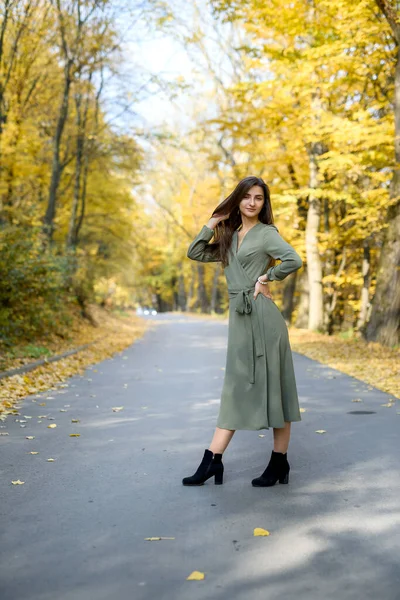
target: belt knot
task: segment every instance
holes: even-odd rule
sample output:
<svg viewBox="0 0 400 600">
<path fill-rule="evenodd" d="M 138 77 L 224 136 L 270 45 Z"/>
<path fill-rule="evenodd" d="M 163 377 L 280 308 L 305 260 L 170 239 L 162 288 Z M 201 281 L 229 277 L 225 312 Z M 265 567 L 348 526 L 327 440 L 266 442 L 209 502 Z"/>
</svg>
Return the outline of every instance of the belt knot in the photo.
<svg viewBox="0 0 400 600">
<path fill-rule="evenodd" d="M 247 354 L 249 379 L 250 383 L 255 383 L 255 358 L 264 354 L 262 338 L 257 314 L 252 305 L 253 299 L 249 297 L 250 292 L 254 291 L 255 286 L 251 287 L 238 289 L 232 289 L 228 290 L 230 299 L 236 297 L 235 304 L 235 311 L 242 315 L 250 315 L 245 319 L 246 333 L 247 337 L 248 355 Z"/>
</svg>

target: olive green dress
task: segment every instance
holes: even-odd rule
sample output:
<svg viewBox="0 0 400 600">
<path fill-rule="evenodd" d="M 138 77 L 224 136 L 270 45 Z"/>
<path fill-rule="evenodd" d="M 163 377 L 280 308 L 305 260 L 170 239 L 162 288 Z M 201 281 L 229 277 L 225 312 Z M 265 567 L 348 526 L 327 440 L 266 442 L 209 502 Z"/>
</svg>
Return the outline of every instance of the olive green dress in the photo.
<svg viewBox="0 0 400 600">
<path fill-rule="evenodd" d="M 286 323 L 276 304 L 260 292 L 254 300 L 253 293 L 258 276 L 267 273 L 270 280 L 280 281 L 302 266 L 302 260 L 293 247 L 282 238 L 276 226 L 257 222 L 245 235 L 237 251 L 238 231 L 234 232 L 229 253 L 229 265 L 224 269 L 229 297 L 229 320 L 226 364 L 217 427 L 234 430 L 259 430 L 271 427 L 284 427 L 284 421 L 301 421 L 292 355 Z M 214 235 L 214 230 L 205 225 L 188 248 L 187 255 L 190 259 L 203 262 L 216 262 L 220 260 L 217 247 L 211 247 L 208 243 Z M 283 261 L 267 269 L 271 257 Z"/>
</svg>

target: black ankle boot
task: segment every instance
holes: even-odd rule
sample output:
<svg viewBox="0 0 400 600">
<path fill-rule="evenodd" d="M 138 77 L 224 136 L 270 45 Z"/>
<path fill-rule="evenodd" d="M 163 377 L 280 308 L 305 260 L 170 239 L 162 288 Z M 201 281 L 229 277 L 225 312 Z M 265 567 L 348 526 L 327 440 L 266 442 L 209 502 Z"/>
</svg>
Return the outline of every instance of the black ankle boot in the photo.
<svg viewBox="0 0 400 600">
<path fill-rule="evenodd" d="M 223 475 L 224 467 L 222 461 L 222 454 L 213 454 L 213 452 L 208 449 L 206 449 L 202 460 L 195 474 L 189 477 L 185 477 L 182 481 L 183 485 L 202 485 L 205 481 L 214 476 L 214 484 L 223 484 Z"/>
<path fill-rule="evenodd" d="M 273 486 L 279 479 L 279 483 L 287 484 L 289 481 L 289 475 L 290 467 L 287 458 L 287 453 L 284 454 L 272 451 L 271 457 L 269 463 L 261 476 L 252 480 L 252 485 L 258 487 Z"/>
</svg>

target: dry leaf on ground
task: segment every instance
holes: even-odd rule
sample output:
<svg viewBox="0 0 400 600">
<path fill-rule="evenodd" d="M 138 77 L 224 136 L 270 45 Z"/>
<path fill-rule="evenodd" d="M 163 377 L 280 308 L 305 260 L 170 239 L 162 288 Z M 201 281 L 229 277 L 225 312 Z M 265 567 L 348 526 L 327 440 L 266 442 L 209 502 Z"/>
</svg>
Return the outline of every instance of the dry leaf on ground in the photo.
<svg viewBox="0 0 400 600">
<path fill-rule="evenodd" d="M 194 571 L 185 579 L 190 580 L 195 580 L 199 581 L 200 580 L 204 580 L 205 576 L 204 572 Z"/>
<path fill-rule="evenodd" d="M 270 534 L 271 533 L 267 530 L 262 528 L 256 527 L 258 528 L 254 528 L 254 532 L 253 533 L 255 537 L 262 536 L 269 536 Z"/>
</svg>

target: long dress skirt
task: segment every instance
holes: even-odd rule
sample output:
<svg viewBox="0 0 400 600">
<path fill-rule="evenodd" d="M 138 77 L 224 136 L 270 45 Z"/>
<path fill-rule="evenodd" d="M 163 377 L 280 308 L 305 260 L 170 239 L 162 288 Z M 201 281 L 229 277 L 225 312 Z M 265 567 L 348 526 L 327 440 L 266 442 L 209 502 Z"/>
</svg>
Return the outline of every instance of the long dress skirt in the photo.
<svg viewBox="0 0 400 600">
<path fill-rule="evenodd" d="M 266 273 L 271 281 L 280 281 L 302 266 L 302 260 L 293 247 L 282 238 L 276 226 L 257 222 L 245 235 L 238 250 L 238 234 L 235 230 L 229 254 L 229 265 L 224 269 L 229 297 L 229 320 L 226 365 L 217 424 L 220 428 L 234 430 L 255 430 L 284 427 L 285 422 L 301 421 L 292 355 L 286 322 L 274 301 L 259 293 L 255 300 L 253 296 L 257 277 Z M 189 246 L 187 254 L 189 258 L 203 262 L 216 262 L 220 260 L 218 248 L 208 243 L 214 234 L 213 230 L 205 225 Z M 267 269 L 271 257 L 280 259 L 281 263 Z"/>
</svg>

